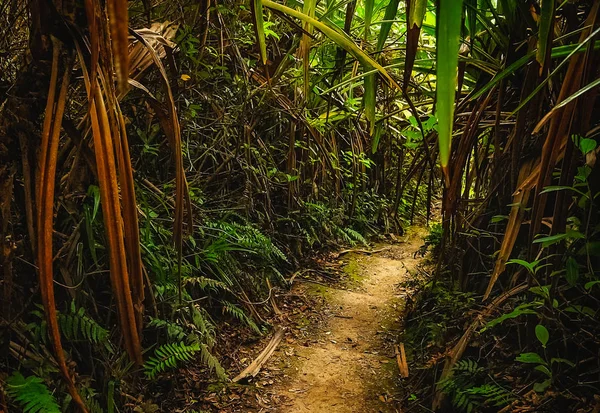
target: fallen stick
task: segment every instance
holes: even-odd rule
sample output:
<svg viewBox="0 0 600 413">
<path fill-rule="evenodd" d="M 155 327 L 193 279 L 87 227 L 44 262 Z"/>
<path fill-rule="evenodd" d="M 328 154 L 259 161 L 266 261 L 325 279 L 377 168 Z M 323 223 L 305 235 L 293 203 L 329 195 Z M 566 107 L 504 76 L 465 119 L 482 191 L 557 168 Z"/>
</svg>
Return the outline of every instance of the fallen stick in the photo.
<svg viewBox="0 0 600 413">
<path fill-rule="evenodd" d="M 378 253 L 389 250 L 390 248 L 391 247 L 387 247 L 376 250 L 372 250 L 354 249 L 349 249 L 341 251 L 338 253 L 336 258 L 338 258 L 343 255 L 349 253 L 358 253 L 370 255 Z"/>
<path fill-rule="evenodd" d="M 273 336 L 268 344 L 265 348 L 254 361 L 232 380 L 235 383 L 250 377 L 255 377 L 259 372 L 264 363 L 269 359 L 283 338 L 284 332 L 283 328 L 278 328 L 275 332 Z"/>
<path fill-rule="evenodd" d="M 395 353 L 400 374 L 401 378 L 407 378 L 409 375 L 409 373 L 407 361 L 404 344 L 400 343 L 399 345 L 394 345 Z"/>
</svg>

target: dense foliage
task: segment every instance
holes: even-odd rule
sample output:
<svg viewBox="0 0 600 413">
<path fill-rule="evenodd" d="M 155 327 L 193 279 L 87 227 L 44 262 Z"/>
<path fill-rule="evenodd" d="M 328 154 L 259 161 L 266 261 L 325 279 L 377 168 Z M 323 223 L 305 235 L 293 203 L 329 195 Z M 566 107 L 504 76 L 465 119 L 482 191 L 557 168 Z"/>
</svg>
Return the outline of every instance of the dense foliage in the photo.
<svg viewBox="0 0 600 413">
<path fill-rule="evenodd" d="M 0 52 L 0 220 L 2 281 L 0 407 L 17 406 L 26 411 L 55 411 L 59 408 L 100 411 L 144 409 L 129 395 L 194 359 L 219 381 L 226 378 L 217 326 L 228 321 L 257 336 L 267 331 L 272 288 L 285 285 L 287 273 L 312 251 L 339 243 L 363 243 L 372 234 L 398 232 L 412 221 L 429 222 L 434 204 L 442 198 L 442 218 L 428 239 L 440 257 L 428 288 L 436 309 L 446 308 L 448 313 L 423 331 L 442 352 L 443 372 L 433 379 L 434 408 L 497 409 L 526 398 L 529 389 L 564 404 L 551 390 L 566 390 L 583 407 L 596 390 L 599 246 L 597 141 L 598 1 L 418 0 L 193 1 L 0 0 L 3 23 Z M 468 359 L 481 349 L 510 361 L 527 378 L 511 385 L 490 380 L 492 370 L 507 368 Z M 467 319 L 464 333 L 451 314 L 464 314 L 483 299 L 484 308 Z"/>
</svg>

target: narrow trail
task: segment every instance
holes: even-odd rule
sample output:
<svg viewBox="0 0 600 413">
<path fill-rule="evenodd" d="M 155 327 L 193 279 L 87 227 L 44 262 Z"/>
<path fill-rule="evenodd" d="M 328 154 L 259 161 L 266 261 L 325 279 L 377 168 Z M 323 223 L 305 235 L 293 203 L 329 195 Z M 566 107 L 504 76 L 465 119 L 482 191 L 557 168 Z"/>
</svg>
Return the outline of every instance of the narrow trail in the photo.
<svg viewBox="0 0 600 413">
<path fill-rule="evenodd" d="M 286 413 L 315 413 L 395 412 L 393 397 L 399 376 L 394 350 L 394 340 L 397 336 L 400 316 L 403 310 L 406 293 L 399 284 L 406 280 L 409 273 L 419 262 L 412 257 L 423 241 L 414 232 L 404 243 L 382 246 L 386 249 L 378 254 L 368 255 L 352 253 L 344 257 L 345 271 L 355 282 L 347 289 L 326 288 L 326 297 L 331 315 L 325 326 L 310 346 L 299 343 L 292 345 L 287 351 L 296 355 L 299 361 L 289 374 L 289 382 L 284 382 L 278 391 L 285 394 L 286 404 L 279 411 Z"/>
</svg>

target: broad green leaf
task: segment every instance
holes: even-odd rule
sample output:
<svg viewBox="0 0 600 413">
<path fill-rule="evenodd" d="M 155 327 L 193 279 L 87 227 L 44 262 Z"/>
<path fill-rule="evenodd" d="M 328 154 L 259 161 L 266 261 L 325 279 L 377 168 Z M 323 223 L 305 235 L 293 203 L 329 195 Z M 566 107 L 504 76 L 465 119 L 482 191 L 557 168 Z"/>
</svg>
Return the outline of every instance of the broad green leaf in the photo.
<svg viewBox="0 0 600 413">
<path fill-rule="evenodd" d="M 535 383 L 533 387 L 534 391 L 541 393 L 545 391 L 550 385 L 551 384 L 551 380 L 549 379 L 547 379 L 542 382 Z"/>
<path fill-rule="evenodd" d="M 437 49 L 437 111 L 439 138 L 441 167 L 446 168 L 449 160 L 454 116 L 454 105 L 456 93 L 459 44 L 462 18 L 462 0 L 439 0 L 439 15 Z"/>
<path fill-rule="evenodd" d="M 541 16 L 539 24 L 538 45 L 536 56 L 536 58 L 540 65 L 542 71 L 545 64 L 547 49 L 551 42 L 554 24 L 555 4 L 555 0 L 543 0 L 541 7 Z"/>
<path fill-rule="evenodd" d="M 538 364 L 547 365 L 546 361 L 538 354 L 533 352 L 529 352 L 527 353 L 523 353 L 518 356 L 515 360 L 523 363 L 534 364 Z"/>
<path fill-rule="evenodd" d="M 376 116 L 376 105 L 377 83 L 377 75 L 375 72 L 374 74 L 366 75 L 364 79 L 364 87 L 363 104 L 365 111 L 365 115 L 369 123 L 370 133 L 373 138 L 373 145 L 372 152 L 376 153 L 378 140 L 375 142 L 374 132 Z M 366 43 L 368 40 L 373 14 L 374 4 L 374 0 L 365 0 L 364 39 Z M 363 71 L 364 73 L 368 72 L 368 68 L 363 65 Z"/>
<path fill-rule="evenodd" d="M 257 39 L 259 44 L 260 53 L 263 65 L 267 63 L 267 50 L 266 46 L 265 25 L 263 13 L 263 9 L 262 0 L 251 0 L 251 9 L 253 14 L 255 30 L 257 35 Z"/>
<path fill-rule="evenodd" d="M 600 281 L 596 280 L 595 281 L 591 281 L 586 283 L 584 287 L 588 291 L 592 289 L 595 285 L 600 284 Z"/>
<path fill-rule="evenodd" d="M 413 27 L 416 26 L 420 28 L 422 26 L 426 10 L 427 10 L 427 0 L 407 0 L 411 2 L 410 3 L 409 14 L 407 18 L 409 27 Z"/>
<path fill-rule="evenodd" d="M 420 33 L 427 7 L 427 0 L 407 0 L 407 21 L 406 44 L 405 67 L 403 79 L 403 84 L 404 90 L 407 90 L 411 76 L 417 52 L 420 37 Z"/>
<path fill-rule="evenodd" d="M 597 145 L 597 143 L 594 139 L 585 138 L 580 140 L 579 144 L 579 148 L 584 155 L 589 154 L 587 153 L 591 152 L 596 149 Z"/>
<path fill-rule="evenodd" d="M 372 74 L 364 77 L 364 88 L 363 103 L 365 112 L 365 116 L 369 124 L 369 134 L 373 137 L 375 129 L 376 117 L 376 106 L 377 84 L 377 74 Z M 373 139 L 373 153 L 375 153 L 377 149 L 377 145 Z"/>
<path fill-rule="evenodd" d="M 540 324 L 537 324 L 535 328 L 535 333 L 537 338 L 540 342 L 542 344 L 543 348 L 546 348 L 549 338 L 549 333 L 546 327 Z"/>
<path fill-rule="evenodd" d="M 386 41 L 397 13 L 400 1 L 401 0 L 390 0 L 386 8 L 384 18 L 380 28 L 377 44 L 376 50 L 379 51 L 383 50 L 383 47 Z"/>
<path fill-rule="evenodd" d="M 477 33 L 477 12 L 478 0 L 465 0 L 465 9 L 467 17 L 466 20 L 468 30 L 471 42 L 473 45 L 474 38 Z"/>
<path fill-rule="evenodd" d="M 541 243 L 544 248 L 545 248 L 566 239 L 581 239 L 586 237 L 580 232 L 573 230 L 569 230 L 565 233 L 557 234 L 549 236 L 539 238 L 534 240 L 533 243 Z"/>
<path fill-rule="evenodd" d="M 529 291 L 537 295 L 546 299 L 550 299 L 550 286 L 548 285 L 543 285 L 545 286 L 540 286 L 530 287 Z"/>
<path fill-rule="evenodd" d="M 533 275 L 536 271 L 537 266 L 539 265 L 541 261 L 537 260 L 532 262 L 531 263 L 521 259 L 512 259 L 507 262 L 507 264 L 516 264 L 520 265 L 524 267 Z"/>
<path fill-rule="evenodd" d="M 577 262 L 573 257 L 569 257 L 566 262 L 566 277 L 565 277 L 567 281 L 570 286 L 575 286 L 577 283 L 579 276 L 579 266 Z"/>
<path fill-rule="evenodd" d="M 376 153 L 378 145 L 380 141 L 382 133 L 383 133 L 383 128 L 379 124 L 376 128 L 374 133 L 372 137 L 372 153 Z"/>
<path fill-rule="evenodd" d="M 365 41 L 367 41 L 369 36 L 370 28 L 372 22 L 374 6 L 375 0 L 365 0 L 365 4 L 364 6 L 365 10 L 364 19 L 364 37 Z"/>
<path fill-rule="evenodd" d="M 543 373 L 549 377 L 552 377 L 552 373 L 550 369 L 547 366 L 543 365 L 539 365 L 534 368 L 534 369 Z"/>
<path fill-rule="evenodd" d="M 303 25 L 304 33 L 300 44 L 299 53 L 302 59 L 303 65 L 305 98 L 308 98 L 310 91 L 310 60 L 311 38 L 313 31 L 313 26 L 309 20 L 305 20 Z M 303 14 L 314 20 L 316 8 L 316 0 L 305 0 L 303 7 Z"/>
</svg>

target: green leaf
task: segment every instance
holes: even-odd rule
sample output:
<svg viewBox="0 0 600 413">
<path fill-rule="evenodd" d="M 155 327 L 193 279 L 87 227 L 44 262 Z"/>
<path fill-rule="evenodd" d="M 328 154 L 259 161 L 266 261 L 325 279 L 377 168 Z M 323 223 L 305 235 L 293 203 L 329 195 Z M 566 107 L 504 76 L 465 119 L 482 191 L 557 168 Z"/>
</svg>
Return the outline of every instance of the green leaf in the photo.
<svg viewBox="0 0 600 413">
<path fill-rule="evenodd" d="M 522 266 L 526 268 L 531 274 L 535 273 L 537 268 L 541 261 L 542 260 L 538 260 L 531 262 L 531 263 L 524 260 L 518 259 L 512 259 L 507 262 L 507 264 L 517 264 Z"/>
<path fill-rule="evenodd" d="M 87 195 L 93 197 L 94 203 L 93 208 L 93 212 L 91 215 L 91 222 L 95 221 L 99 208 L 100 202 L 100 190 L 98 186 L 94 185 L 90 185 L 88 189 Z"/>
<path fill-rule="evenodd" d="M 580 140 L 579 144 L 579 148 L 584 155 L 585 155 L 592 151 L 596 149 L 597 145 L 597 143 L 594 139 L 585 138 Z"/>
<path fill-rule="evenodd" d="M 439 136 L 440 157 L 441 165 L 445 168 L 448 164 L 450 153 L 454 114 L 454 105 L 456 93 L 459 44 L 462 19 L 462 0 L 439 0 L 439 14 L 437 48 L 437 113 Z"/>
<path fill-rule="evenodd" d="M 534 301 L 534 302 L 522 304 L 517 307 L 509 313 L 504 314 L 499 317 L 488 322 L 485 327 L 480 331 L 483 332 L 503 322 L 508 319 L 513 319 L 518 317 L 524 314 L 537 314 L 537 311 L 531 308 L 541 307 L 542 303 L 538 301 Z"/>
<path fill-rule="evenodd" d="M 427 0 L 410 0 L 410 12 L 407 18 L 409 28 L 410 27 L 416 26 L 420 28 L 422 26 L 425 14 L 427 7 Z"/>
<path fill-rule="evenodd" d="M 417 53 L 419 40 L 420 40 L 420 33 L 427 7 L 427 0 L 407 0 L 407 23 L 406 42 L 405 65 L 403 80 L 403 84 L 404 90 L 407 90 L 412 73 Z"/>
<path fill-rule="evenodd" d="M 544 286 L 540 286 L 530 287 L 529 291 L 545 299 L 549 299 L 550 297 L 550 288 L 549 284 Z"/>
<path fill-rule="evenodd" d="M 372 139 L 372 153 L 376 153 L 381 137 L 383 133 L 383 128 L 379 125 L 376 129 Z"/>
<path fill-rule="evenodd" d="M 372 22 L 374 6 L 375 0 L 365 0 L 364 9 L 364 40 L 367 41 L 369 36 L 370 28 Z"/>
<path fill-rule="evenodd" d="M 259 45 L 260 53 L 263 65 L 266 65 L 267 61 L 267 50 L 266 46 L 265 25 L 263 13 L 263 9 L 262 0 L 252 0 L 250 4 L 251 4 L 251 8 L 254 19 L 255 33 L 256 31 L 257 38 Z"/>
<path fill-rule="evenodd" d="M 575 363 L 574 363 L 567 359 L 561 358 L 552 358 L 551 360 L 551 364 L 558 363 L 563 363 L 568 365 L 571 367 L 575 367 Z"/>
<path fill-rule="evenodd" d="M 60 413 L 61 411 L 54 397 L 41 378 L 34 376 L 30 376 L 26 378 L 19 372 L 14 372 L 11 376 L 6 379 L 5 391 L 11 399 L 21 407 L 23 412 L 28 413 L 36 413 L 40 412 L 49 413 Z"/>
<path fill-rule="evenodd" d="M 343 48 L 356 58 L 359 62 L 365 66 L 371 67 L 378 70 L 381 75 L 385 77 L 394 88 L 401 89 L 395 81 L 389 74 L 386 69 L 374 60 L 366 53 L 362 50 L 349 38 L 344 34 L 316 19 L 298 11 L 270 0 L 262 0 L 263 6 L 270 8 L 299 19 L 312 25 L 323 33 L 339 46 Z"/>
<path fill-rule="evenodd" d="M 376 119 L 376 103 L 377 81 L 377 75 L 375 74 L 365 76 L 364 81 L 364 88 L 363 103 L 365 112 L 365 116 L 369 124 L 369 132 L 373 139 L 373 145 L 372 152 L 376 153 L 378 140 L 376 141 L 374 136 Z"/>
<path fill-rule="evenodd" d="M 381 25 L 380 29 L 377 43 L 376 50 L 379 51 L 383 50 L 383 47 L 391 29 L 393 23 L 396 17 L 400 1 L 401 0 L 390 0 L 386 8 L 384 17 L 384 21 Z"/>
<path fill-rule="evenodd" d="M 539 23 L 538 48 L 536 54 L 536 58 L 542 68 L 543 68 L 545 63 L 548 45 L 551 43 L 552 35 L 552 31 L 554 26 L 555 4 L 555 0 L 543 0 L 541 7 L 541 17 Z"/>
<path fill-rule="evenodd" d="M 592 289 L 594 285 L 600 284 L 600 281 L 598 280 L 594 280 L 596 281 L 591 281 L 586 283 L 584 287 L 588 291 Z"/>
<path fill-rule="evenodd" d="M 533 243 L 541 243 L 544 248 L 557 243 L 563 240 L 568 239 L 581 239 L 586 237 L 580 232 L 573 230 L 569 230 L 565 233 L 557 234 L 549 236 L 539 238 L 533 241 Z"/>
<path fill-rule="evenodd" d="M 552 377 L 552 373 L 550 369 L 547 366 L 543 365 L 539 365 L 534 368 L 534 369 L 543 373 L 549 377 Z"/>
<path fill-rule="evenodd" d="M 569 257 L 566 262 L 566 275 L 565 277 L 568 283 L 571 287 L 575 286 L 578 280 L 579 276 L 579 266 L 577 262 L 573 257 Z"/>
<path fill-rule="evenodd" d="M 516 357 L 515 361 L 518 361 L 523 363 L 534 364 L 538 364 L 547 365 L 546 361 L 538 354 L 533 352 L 529 352 L 527 353 L 523 353 Z"/>
<path fill-rule="evenodd" d="M 567 186 L 548 186 L 544 188 L 545 189 L 539 193 L 541 194 L 548 193 L 563 190 L 570 190 L 575 192 L 587 198 L 587 194 L 573 187 Z"/>
<path fill-rule="evenodd" d="M 543 348 L 546 348 L 549 338 L 549 333 L 546 327 L 540 324 L 538 324 L 535 328 L 535 333 L 537 338 L 540 342 L 542 344 Z"/>
<path fill-rule="evenodd" d="M 550 385 L 551 384 L 551 380 L 549 379 L 547 379 L 542 382 L 535 383 L 533 387 L 534 391 L 541 393 L 545 391 Z"/>
</svg>

